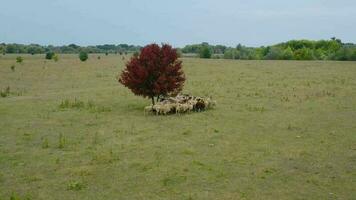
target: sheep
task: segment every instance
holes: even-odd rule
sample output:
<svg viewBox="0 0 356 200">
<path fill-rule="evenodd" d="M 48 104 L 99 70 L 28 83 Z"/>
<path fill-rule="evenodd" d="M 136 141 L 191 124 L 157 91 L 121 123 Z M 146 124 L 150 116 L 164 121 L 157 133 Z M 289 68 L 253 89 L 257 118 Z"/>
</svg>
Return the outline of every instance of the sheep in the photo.
<svg viewBox="0 0 356 200">
<path fill-rule="evenodd" d="M 183 112 L 183 108 L 182 104 L 177 103 L 176 106 L 176 114 Z"/>
<path fill-rule="evenodd" d="M 171 110 L 171 106 L 168 104 L 157 104 L 153 106 L 153 110 L 155 111 L 157 115 L 160 114 L 164 114 L 164 115 L 169 113 Z"/>
<path fill-rule="evenodd" d="M 146 115 L 148 113 L 153 111 L 153 109 L 152 105 L 150 106 L 146 106 L 144 109 L 144 115 Z"/>
<path fill-rule="evenodd" d="M 171 113 L 177 113 L 175 114 L 193 111 L 201 111 L 215 106 L 217 101 L 213 101 L 211 97 L 207 98 L 197 97 L 192 96 L 183 94 L 180 94 L 175 97 L 162 97 L 158 103 L 157 101 L 157 104 L 153 106 L 149 106 L 145 107 L 145 113 L 151 112 L 155 112 L 157 115 L 161 114 L 165 115 Z"/>
<path fill-rule="evenodd" d="M 164 115 L 168 114 L 171 110 L 171 105 L 169 104 L 165 104 L 161 106 L 160 109 L 160 114 L 164 114 Z"/>
</svg>

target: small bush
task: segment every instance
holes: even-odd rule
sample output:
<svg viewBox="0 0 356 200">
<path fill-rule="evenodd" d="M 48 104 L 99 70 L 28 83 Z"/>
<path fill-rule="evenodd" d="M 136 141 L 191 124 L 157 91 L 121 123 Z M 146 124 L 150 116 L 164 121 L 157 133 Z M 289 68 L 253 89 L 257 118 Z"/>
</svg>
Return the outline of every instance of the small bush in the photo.
<svg viewBox="0 0 356 200">
<path fill-rule="evenodd" d="M 11 65 L 10 69 L 14 72 L 15 70 L 15 65 Z"/>
<path fill-rule="evenodd" d="M 55 52 L 47 52 L 45 56 L 45 59 L 50 60 L 52 59 L 55 54 L 53 53 Z"/>
<path fill-rule="evenodd" d="M 99 60 L 102 58 L 99 56 L 96 58 Z"/>
<path fill-rule="evenodd" d="M 16 58 L 16 62 L 18 63 L 22 63 L 24 59 L 20 56 L 19 56 L 17 57 Z"/>
<path fill-rule="evenodd" d="M 79 54 L 79 59 L 83 62 L 87 60 L 88 58 L 88 53 L 83 51 L 82 50 Z"/>
<path fill-rule="evenodd" d="M 57 54 L 56 54 L 55 55 L 54 54 L 52 58 L 56 63 L 59 59 L 59 58 Z"/>
<path fill-rule="evenodd" d="M 65 138 L 62 133 L 60 133 L 58 139 L 58 148 L 63 149 L 65 145 L 66 141 Z"/>
<path fill-rule="evenodd" d="M 64 109 L 73 108 L 80 109 L 85 107 L 85 106 L 84 102 L 76 99 L 73 101 L 71 101 L 67 99 L 63 101 L 62 101 L 60 105 L 59 106 L 60 109 Z"/>
<path fill-rule="evenodd" d="M 105 52 L 105 55 L 108 56 L 108 52 Z"/>
<path fill-rule="evenodd" d="M 1 98 L 2 97 L 6 97 L 10 95 L 10 87 L 9 86 L 4 89 L 6 90 L 1 90 L 0 93 Z"/>
<path fill-rule="evenodd" d="M 72 181 L 68 183 L 67 188 L 69 190 L 78 191 L 84 188 L 84 184 L 80 182 L 76 181 Z"/>
</svg>

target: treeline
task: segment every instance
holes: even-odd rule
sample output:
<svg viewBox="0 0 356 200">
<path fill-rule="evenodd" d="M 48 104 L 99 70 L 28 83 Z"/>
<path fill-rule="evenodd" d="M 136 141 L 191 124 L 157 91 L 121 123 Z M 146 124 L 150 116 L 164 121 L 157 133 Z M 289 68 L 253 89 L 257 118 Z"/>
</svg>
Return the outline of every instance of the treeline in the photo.
<svg viewBox="0 0 356 200">
<path fill-rule="evenodd" d="M 356 61 L 356 44 L 348 43 L 342 43 L 341 39 L 332 38 L 329 40 L 320 40 L 316 41 L 308 40 L 294 40 L 270 46 L 254 48 L 252 47 L 247 47 L 240 44 L 235 47 L 228 47 L 221 45 L 210 45 L 206 43 L 192 45 L 188 45 L 181 49 L 182 53 L 196 54 L 202 58 L 221 58 L 230 59 L 253 60 L 328 60 L 351 61 Z"/>
<path fill-rule="evenodd" d="M 122 53 L 137 52 L 143 47 L 132 45 L 125 44 L 113 45 L 109 44 L 83 47 L 74 44 L 59 46 L 53 46 L 51 45 L 47 46 L 43 46 L 36 44 L 25 45 L 21 44 L 10 44 L 0 43 L 0 53 L 5 54 L 19 53 L 26 54 L 41 54 L 45 53 L 50 52 L 61 54 L 67 54 L 83 52 L 92 53 Z"/>
<path fill-rule="evenodd" d="M 202 58 L 219 58 L 230 59 L 253 60 L 328 60 L 351 61 L 356 61 L 356 44 L 348 43 L 343 43 L 340 39 L 332 38 L 329 40 L 320 40 L 316 41 L 312 40 L 293 40 L 275 45 L 258 47 L 257 48 L 244 46 L 240 44 L 235 47 L 230 47 L 222 45 L 211 45 L 206 43 L 187 45 L 184 48 L 178 49 L 181 54 L 195 54 Z M 0 43 L 0 53 L 5 54 L 17 53 L 40 54 L 51 52 L 58 54 L 75 53 L 85 52 L 90 53 L 138 53 L 142 47 L 138 46 L 125 44 L 113 45 L 109 44 L 83 47 L 73 44 L 61 46 L 43 46 L 36 44 L 25 45 L 21 44 L 10 44 Z"/>
</svg>

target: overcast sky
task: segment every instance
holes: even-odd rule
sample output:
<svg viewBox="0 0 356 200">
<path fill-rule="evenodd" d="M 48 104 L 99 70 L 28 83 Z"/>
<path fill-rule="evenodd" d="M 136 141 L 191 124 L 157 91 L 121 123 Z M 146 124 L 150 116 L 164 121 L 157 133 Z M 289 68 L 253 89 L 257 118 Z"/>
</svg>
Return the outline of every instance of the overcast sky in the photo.
<svg viewBox="0 0 356 200">
<path fill-rule="evenodd" d="M 179 0 L 175 1 L 163 0 L 102 0 L 98 1 L 88 0 L 0 0 L 0 42 L 11 43 L 22 43 L 27 44 L 31 43 L 60 45 L 74 43 L 79 45 L 110 44 L 126 43 L 141 45 L 154 42 L 159 43 L 165 42 L 180 47 L 188 44 L 206 42 L 213 44 L 236 45 L 240 43 L 250 46 L 268 45 L 293 39 L 328 39 L 334 36 L 345 42 L 351 42 L 356 43 L 356 0 L 204 0 Z"/>
</svg>

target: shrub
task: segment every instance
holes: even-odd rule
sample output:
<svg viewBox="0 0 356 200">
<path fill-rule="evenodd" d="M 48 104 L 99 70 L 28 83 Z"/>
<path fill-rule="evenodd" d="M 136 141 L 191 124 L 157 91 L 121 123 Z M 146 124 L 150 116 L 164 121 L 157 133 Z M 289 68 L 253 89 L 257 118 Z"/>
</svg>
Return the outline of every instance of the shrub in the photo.
<svg viewBox="0 0 356 200">
<path fill-rule="evenodd" d="M 6 97 L 10 95 L 10 87 L 9 86 L 4 89 L 6 90 L 1 90 L 0 93 L 1 98 L 2 97 Z"/>
<path fill-rule="evenodd" d="M 15 70 L 15 65 L 11 65 L 10 69 L 14 72 Z"/>
<path fill-rule="evenodd" d="M 105 52 L 105 55 L 108 56 L 108 52 Z"/>
<path fill-rule="evenodd" d="M 59 59 L 59 58 L 57 54 L 56 54 L 55 55 L 54 54 L 52 58 L 56 63 Z"/>
<path fill-rule="evenodd" d="M 47 52 L 45 56 L 45 59 L 50 60 L 52 59 L 55 54 L 53 53 L 55 52 Z"/>
<path fill-rule="evenodd" d="M 20 56 L 19 56 L 17 57 L 16 58 L 16 62 L 18 63 L 22 63 L 24 59 Z"/>
<path fill-rule="evenodd" d="M 207 46 L 205 45 L 201 47 L 199 53 L 199 57 L 202 58 L 211 58 L 212 54 L 210 48 Z"/>
<path fill-rule="evenodd" d="M 88 59 L 88 53 L 83 51 L 82 50 L 79 54 L 79 59 L 84 62 L 85 61 Z"/>
<path fill-rule="evenodd" d="M 154 97 L 158 98 L 162 96 L 174 94 L 178 94 L 182 90 L 185 79 L 184 73 L 182 70 L 182 62 L 178 58 L 177 51 L 169 45 L 165 44 L 161 47 L 155 43 L 144 47 L 139 55 L 134 55 L 126 65 L 126 67 L 118 78 L 119 82 L 132 91 L 136 95 L 151 98 L 153 104 L 155 104 Z"/>
</svg>

